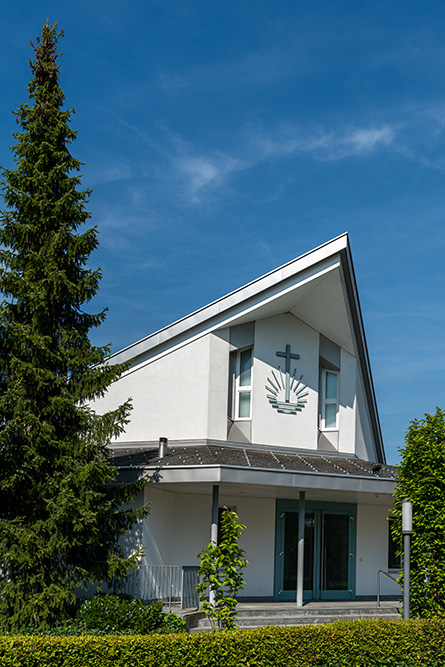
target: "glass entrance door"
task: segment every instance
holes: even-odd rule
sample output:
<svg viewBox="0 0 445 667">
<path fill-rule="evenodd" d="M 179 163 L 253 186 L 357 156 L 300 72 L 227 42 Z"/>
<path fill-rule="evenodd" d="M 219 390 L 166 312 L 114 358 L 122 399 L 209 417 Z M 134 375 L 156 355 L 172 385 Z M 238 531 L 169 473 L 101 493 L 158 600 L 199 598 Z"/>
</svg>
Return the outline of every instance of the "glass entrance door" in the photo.
<svg viewBox="0 0 445 667">
<path fill-rule="evenodd" d="M 283 591 L 292 593 L 296 591 L 297 579 L 297 542 L 299 518 L 298 512 L 288 511 L 284 511 L 284 549 L 282 550 L 283 568 Z M 312 512 L 306 512 L 304 538 L 305 542 L 304 565 L 304 589 L 306 592 L 306 596 L 310 596 L 314 583 L 314 571 L 313 567 L 314 551 L 314 530 L 315 514 Z"/>
<path fill-rule="evenodd" d="M 355 583 L 355 523 L 356 505 L 311 503 L 307 502 L 305 518 L 304 583 L 304 599 L 350 599 L 354 597 Z M 275 598 L 281 600 L 296 600 L 298 522 L 298 501 L 283 501 L 277 500 L 276 560 L 275 575 Z"/>
<path fill-rule="evenodd" d="M 320 515 L 321 522 L 320 539 L 320 598 L 326 599 L 338 597 L 339 595 L 349 597 L 349 571 L 350 567 L 349 534 L 351 520 L 349 515 L 329 512 L 321 510 Z"/>
</svg>

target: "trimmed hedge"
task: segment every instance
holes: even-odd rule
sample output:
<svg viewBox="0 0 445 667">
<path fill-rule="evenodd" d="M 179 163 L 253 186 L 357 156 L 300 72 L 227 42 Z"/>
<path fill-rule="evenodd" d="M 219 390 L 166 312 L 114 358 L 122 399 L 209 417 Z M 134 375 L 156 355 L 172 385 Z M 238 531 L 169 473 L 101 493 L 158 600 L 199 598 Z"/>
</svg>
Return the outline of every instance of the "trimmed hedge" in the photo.
<svg viewBox="0 0 445 667">
<path fill-rule="evenodd" d="M 313 626 L 289 627 L 271 627 L 222 633 L 210 633 L 137 636 L 75 637 L 48 637 L 28 636 L 0 637 L 0 667 L 223 667 L 313 667 L 374 666 L 409 667 L 420 666 L 438 667 L 445 664 L 445 621 L 435 620 L 389 621 L 369 621 L 365 620 Z"/>
</svg>

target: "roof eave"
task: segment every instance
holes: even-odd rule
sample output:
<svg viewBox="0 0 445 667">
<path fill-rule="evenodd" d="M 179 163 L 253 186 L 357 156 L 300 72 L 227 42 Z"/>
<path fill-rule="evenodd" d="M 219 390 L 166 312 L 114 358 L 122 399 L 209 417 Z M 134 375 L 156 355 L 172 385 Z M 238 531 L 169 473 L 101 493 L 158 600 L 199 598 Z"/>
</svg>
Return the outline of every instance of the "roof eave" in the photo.
<svg viewBox="0 0 445 667">
<path fill-rule="evenodd" d="M 136 342 L 111 355 L 108 359 L 109 363 L 122 363 L 141 357 L 160 345 L 164 345 L 173 341 L 180 336 L 192 331 L 224 313 L 229 314 L 231 310 L 292 277 L 297 275 L 305 270 L 347 250 L 348 246 L 348 235 L 345 233 L 333 239 L 271 271 L 222 297 Z"/>
<path fill-rule="evenodd" d="M 368 350 L 366 340 L 362 315 L 358 294 L 357 286 L 350 247 L 349 243 L 341 252 L 342 265 L 345 284 L 351 309 L 350 309 L 357 348 L 357 353 L 359 360 L 359 366 L 362 370 L 362 375 L 372 429 L 376 448 L 377 462 L 382 463 L 386 463 L 386 459 L 374 387 Z"/>
</svg>

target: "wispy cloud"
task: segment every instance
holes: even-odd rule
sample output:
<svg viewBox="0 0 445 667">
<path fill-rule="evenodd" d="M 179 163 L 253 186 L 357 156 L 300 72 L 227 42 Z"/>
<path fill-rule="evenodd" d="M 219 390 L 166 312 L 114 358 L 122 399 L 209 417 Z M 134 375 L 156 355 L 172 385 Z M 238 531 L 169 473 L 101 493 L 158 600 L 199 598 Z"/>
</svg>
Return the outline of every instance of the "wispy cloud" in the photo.
<svg viewBox="0 0 445 667">
<path fill-rule="evenodd" d="M 239 158 L 221 155 L 208 156 L 190 155 L 184 155 L 174 160 L 174 167 L 181 181 L 187 196 L 194 203 L 200 203 L 203 191 L 207 192 L 223 184 L 230 174 L 237 170 L 244 168 Z"/>
<path fill-rule="evenodd" d="M 236 172 L 245 171 L 255 168 L 259 163 L 297 154 L 306 155 L 316 160 L 329 161 L 370 154 L 382 147 L 386 147 L 393 143 L 396 132 L 395 128 L 388 125 L 369 127 L 349 127 L 337 132 L 333 131 L 327 132 L 322 130 L 310 132 L 294 127 L 289 126 L 274 132 L 254 131 L 250 128 L 240 146 L 238 154 L 223 154 L 219 152 L 205 154 L 194 151 L 190 144 L 176 137 L 175 142 L 176 154 L 171 156 L 171 166 L 181 185 L 183 195 L 193 204 L 201 203 L 206 195 L 226 185 L 231 176 Z"/>
<path fill-rule="evenodd" d="M 91 161 L 85 171 L 87 171 L 89 181 L 94 187 L 98 185 L 131 179 L 133 175 L 131 167 L 126 161 L 115 161 L 103 156 L 99 158 L 96 155 L 92 164 Z"/>
<path fill-rule="evenodd" d="M 387 125 L 382 127 L 364 128 L 354 128 L 345 133 L 340 139 L 334 147 L 334 151 L 337 150 L 339 157 L 345 157 L 351 155 L 360 155 L 370 152 L 381 146 L 387 146 L 393 143 L 395 136 L 395 129 Z"/>
<path fill-rule="evenodd" d="M 266 128 L 262 125 L 248 125 L 240 128 L 236 140 L 231 136 L 231 145 L 236 147 L 225 150 L 218 147 L 211 149 L 203 149 L 171 129 L 165 121 L 161 121 L 151 130 L 146 128 L 142 129 L 110 111 L 119 124 L 137 136 L 139 142 L 149 147 L 151 156 L 158 156 L 152 160 L 151 175 L 157 183 L 164 195 L 173 188 L 175 199 L 181 198 L 193 205 L 200 205 L 214 199 L 218 193 L 226 190 L 236 172 L 246 172 L 265 162 L 300 155 L 319 161 L 332 161 L 371 155 L 379 150 L 396 146 L 401 124 L 386 122 L 367 124 L 345 124 L 329 128 L 311 125 L 283 124 L 278 127 Z M 109 179 L 129 176 L 123 165 L 120 173 L 116 165 L 114 172 L 111 164 L 107 171 Z M 145 202 L 146 192 L 140 192 L 140 185 L 134 185 L 133 203 Z M 248 68 L 255 65 L 250 61 L 243 64 Z M 138 165 L 137 170 L 140 175 L 142 166 Z M 177 85 L 182 85 L 178 78 Z"/>
<path fill-rule="evenodd" d="M 260 154 L 262 158 L 299 153 L 311 154 L 313 158 L 321 160 L 337 160 L 367 154 L 381 147 L 388 146 L 393 143 L 396 132 L 395 127 L 387 125 L 372 127 L 350 127 L 337 131 L 328 132 L 321 130 L 309 132 L 291 127 L 285 128 L 278 133 L 256 134 L 252 139 L 253 146 L 257 145 Z"/>
<path fill-rule="evenodd" d="M 101 245 L 110 252 L 120 254 L 128 250 L 139 247 L 140 240 L 148 230 L 154 231 L 158 226 L 159 222 L 151 211 L 137 215 L 128 215 L 127 211 L 117 207 L 113 209 L 104 209 L 95 211 L 95 219 L 99 227 L 100 239 Z"/>
<path fill-rule="evenodd" d="M 142 262 L 140 268 L 144 270 L 157 271 L 166 271 L 171 264 L 171 258 L 166 259 L 165 257 L 154 257 L 149 259 Z"/>
<path fill-rule="evenodd" d="M 444 156 L 445 146 L 445 104 L 442 99 L 437 101 L 411 104 L 393 112 L 399 118 L 397 139 L 393 145 L 398 154 L 407 160 L 414 162 L 423 168 L 441 171 L 445 171 L 445 160 Z"/>
</svg>

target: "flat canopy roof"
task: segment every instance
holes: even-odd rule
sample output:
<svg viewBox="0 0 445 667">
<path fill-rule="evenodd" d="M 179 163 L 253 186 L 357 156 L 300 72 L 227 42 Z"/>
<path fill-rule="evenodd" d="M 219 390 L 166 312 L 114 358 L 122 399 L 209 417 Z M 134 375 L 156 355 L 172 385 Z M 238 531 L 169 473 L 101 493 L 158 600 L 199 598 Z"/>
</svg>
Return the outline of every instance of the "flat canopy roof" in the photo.
<svg viewBox="0 0 445 667">
<path fill-rule="evenodd" d="M 111 463 L 120 469 L 122 482 L 145 473 L 149 483 L 179 487 L 184 484 L 193 486 L 196 491 L 198 485 L 221 484 L 240 485 L 277 488 L 277 498 L 284 487 L 288 488 L 361 494 L 392 495 L 396 481 L 396 468 L 385 464 L 364 461 L 355 457 L 347 457 L 326 453 L 316 453 L 268 448 L 254 449 L 251 445 L 247 447 L 220 444 L 186 444 L 169 447 L 165 457 L 160 460 L 158 447 L 118 447 L 111 451 Z"/>
</svg>

